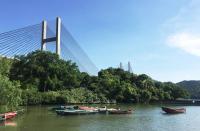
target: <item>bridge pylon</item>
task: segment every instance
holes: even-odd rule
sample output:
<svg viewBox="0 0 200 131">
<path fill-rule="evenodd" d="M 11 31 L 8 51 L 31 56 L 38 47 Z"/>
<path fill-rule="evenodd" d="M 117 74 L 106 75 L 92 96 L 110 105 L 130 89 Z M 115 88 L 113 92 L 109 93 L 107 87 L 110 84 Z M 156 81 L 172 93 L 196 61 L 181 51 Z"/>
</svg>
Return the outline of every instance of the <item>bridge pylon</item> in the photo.
<svg viewBox="0 0 200 131">
<path fill-rule="evenodd" d="M 60 58 L 61 52 L 61 48 L 60 44 L 61 42 L 60 38 L 61 34 L 61 21 L 60 17 L 57 17 L 56 20 L 56 36 L 54 37 L 47 38 L 47 21 L 44 20 L 42 23 L 42 34 L 41 45 L 41 49 L 42 51 L 46 50 L 46 44 L 49 42 L 54 42 L 55 40 L 56 44 L 56 55 L 57 53 Z"/>
</svg>

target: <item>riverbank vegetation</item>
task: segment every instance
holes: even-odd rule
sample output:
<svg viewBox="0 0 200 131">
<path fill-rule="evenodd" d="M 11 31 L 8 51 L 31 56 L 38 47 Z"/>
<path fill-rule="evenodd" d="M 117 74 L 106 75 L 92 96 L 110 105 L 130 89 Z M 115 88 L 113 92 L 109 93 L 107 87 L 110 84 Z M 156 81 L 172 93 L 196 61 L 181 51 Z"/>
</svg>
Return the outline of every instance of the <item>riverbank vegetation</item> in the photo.
<svg viewBox="0 0 200 131">
<path fill-rule="evenodd" d="M 123 70 L 118 68 L 110 68 L 99 71 L 97 76 L 92 76 L 84 72 L 80 72 L 76 64 L 70 61 L 66 61 L 59 58 L 56 54 L 48 52 L 36 51 L 24 56 L 17 56 L 13 59 L 5 58 L 0 58 L 0 96 L 4 100 L 0 102 L 0 106 L 5 106 L 8 108 L 13 108 L 19 105 L 51 104 L 78 103 L 98 103 L 121 102 L 139 102 L 146 103 L 151 101 L 155 101 L 174 100 L 178 98 L 188 98 L 188 93 L 176 84 L 169 82 L 161 82 L 154 80 L 148 76 L 144 74 L 138 75 Z"/>
</svg>

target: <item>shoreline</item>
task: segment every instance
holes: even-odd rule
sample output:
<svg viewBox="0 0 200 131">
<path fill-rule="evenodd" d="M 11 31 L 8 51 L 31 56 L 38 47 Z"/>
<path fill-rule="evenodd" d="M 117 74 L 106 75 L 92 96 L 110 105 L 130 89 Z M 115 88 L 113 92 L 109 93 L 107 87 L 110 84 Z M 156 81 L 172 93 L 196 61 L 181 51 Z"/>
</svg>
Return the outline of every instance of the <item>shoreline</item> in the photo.
<svg viewBox="0 0 200 131">
<path fill-rule="evenodd" d="M 123 102 L 125 103 L 116 103 L 118 102 L 112 103 L 83 103 L 85 102 L 81 103 L 64 103 L 66 104 L 60 103 L 45 104 L 33 105 L 35 104 L 31 105 L 20 105 L 23 106 L 40 106 L 38 105 L 44 106 L 53 105 L 51 106 L 56 105 L 84 105 L 82 104 L 89 105 L 94 105 L 92 104 L 101 105 L 110 105 L 125 104 L 138 104 L 149 105 L 153 104 L 151 105 L 158 104 L 169 104 L 174 105 L 189 106 L 200 106 L 200 100 L 166 100 L 164 101 L 151 101 L 147 103 L 136 103 L 138 102 L 129 103 Z"/>
</svg>

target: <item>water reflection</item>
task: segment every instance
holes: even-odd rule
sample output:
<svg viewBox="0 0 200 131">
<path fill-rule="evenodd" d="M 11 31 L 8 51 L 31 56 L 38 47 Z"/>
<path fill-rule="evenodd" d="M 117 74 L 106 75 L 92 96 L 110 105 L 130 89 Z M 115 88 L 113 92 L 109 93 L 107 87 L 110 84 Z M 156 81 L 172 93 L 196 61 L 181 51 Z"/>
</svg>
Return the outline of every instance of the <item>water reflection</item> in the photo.
<svg viewBox="0 0 200 131">
<path fill-rule="evenodd" d="M 184 114 L 171 115 L 163 114 L 160 105 L 120 105 L 121 109 L 127 109 L 131 107 L 135 109 L 134 113 L 129 115 L 120 115 L 98 114 L 93 115 L 73 116 L 58 116 L 55 112 L 49 111 L 49 107 L 40 106 L 32 107 L 28 107 L 27 112 L 24 114 L 17 117 L 11 121 L 6 121 L 0 124 L 5 127 L 1 128 L 0 126 L 0 131 L 58 131 L 117 131 L 146 131 L 144 130 L 153 131 L 180 131 L 178 130 L 185 131 L 200 131 L 199 120 L 200 122 L 200 107 L 189 106 L 185 108 L 187 108 L 187 112 Z"/>
<path fill-rule="evenodd" d="M 13 127 L 17 126 L 17 123 L 15 121 L 11 120 L 6 120 L 4 121 L 0 121 L 0 126 L 9 126 Z"/>
</svg>

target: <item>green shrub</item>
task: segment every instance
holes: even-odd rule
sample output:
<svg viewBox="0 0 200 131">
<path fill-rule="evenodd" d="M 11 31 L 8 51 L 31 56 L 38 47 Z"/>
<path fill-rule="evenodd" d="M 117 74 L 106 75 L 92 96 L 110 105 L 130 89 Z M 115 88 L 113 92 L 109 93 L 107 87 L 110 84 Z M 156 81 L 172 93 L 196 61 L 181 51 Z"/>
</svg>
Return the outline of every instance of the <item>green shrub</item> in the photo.
<svg viewBox="0 0 200 131">
<path fill-rule="evenodd" d="M 46 92 L 42 93 L 42 104 L 56 104 L 57 102 L 57 98 L 61 96 L 60 95 L 58 92 L 52 91 L 48 91 L 50 92 Z"/>
<path fill-rule="evenodd" d="M 0 100 L 0 104 L 1 108 L 5 108 L 2 110 L 13 110 L 17 108 L 21 103 L 21 89 L 19 88 L 20 86 L 19 82 L 11 82 L 8 78 L 1 75 L 0 76 L 0 95 L 1 99 Z"/>
<path fill-rule="evenodd" d="M 23 105 L 34 105 L 41 104 L 42 100 L 42 97 L 40 92 L 39 92 L 35 89 L 26 89 L 28 90 L 23 90 L 22 95 L 22 101 Z"/>
</svg>

